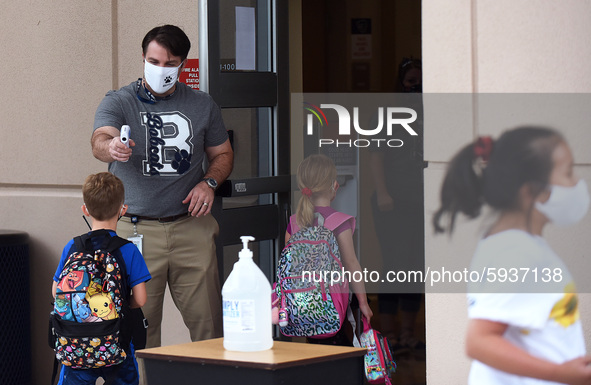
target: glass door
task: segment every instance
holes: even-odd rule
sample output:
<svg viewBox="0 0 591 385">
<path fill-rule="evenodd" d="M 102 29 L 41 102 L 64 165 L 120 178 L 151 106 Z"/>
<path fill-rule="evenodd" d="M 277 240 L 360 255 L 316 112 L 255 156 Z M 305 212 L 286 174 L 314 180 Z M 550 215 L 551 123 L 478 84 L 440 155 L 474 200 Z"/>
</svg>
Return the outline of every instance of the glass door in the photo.
<svg viewBox="0 0 591 385">
<path fill-rule="evenodd" d="M 256 261 L 272 283 L 274 278 L 275 258 L 283 246 L 283 237 L 289 212 L 289 199 L 291 184 L 289 173 L 289 106 L 287 5 L 285 1 L 262 0 L 201 0 L 199 17 L 200 39 L 200 88 L 211 95 L 221 108 L 224 121 L 229 132 L 234 151 L 234 169 L 228 181 L 219 188 L 213 213 L 220 225 L 220 235 L 218 239 L 218 258 L 222 283 L 231 270 L 241 247 L 240 235 L 253 235 L 256 239 L 252 246 Z"/>
</svg>

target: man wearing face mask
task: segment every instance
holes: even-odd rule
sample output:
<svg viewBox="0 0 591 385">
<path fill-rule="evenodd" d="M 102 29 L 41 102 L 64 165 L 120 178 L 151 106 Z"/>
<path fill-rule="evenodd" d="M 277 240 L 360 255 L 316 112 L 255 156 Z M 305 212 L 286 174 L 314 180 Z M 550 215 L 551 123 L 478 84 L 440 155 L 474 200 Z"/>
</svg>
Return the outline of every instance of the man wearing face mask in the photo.
<svg viewBox="0 0 591 385">
<path fill-rule="evenodd" d="M 93 154 L 99 160 L 109 163 L 108 169 L 124 182 L 128 209 L 119 226 L 121 236 L 133 239 L 141 249 L 152 277 L 147 289 L 148 299 L 143 309 L 149 323 L 147 347 L 160 346 L 163 297 L 167 284 L 193 341 L 221 336 L 221 299 L 214 240 L 218 232 L 218 224 L 210 214 L 216 187 L 230 175 L 233 164 L 233 153 L 219 108 L 208 94 L 194 90 L 177 80 L 189 52 L 190 42 L 185 33 L 177 26 L 165 25 L 153 29 L 147 33 L 142 42 L 144 77 L 118 90 L 108 92 L 95 113 L 94 131 L 91 139 Z M 120 141 L 120 130 L 123 125 L 130 126 L 129 147 Z M 204 172 L 203 163 L 206 159 L 208 166 Z"/>
</svg>

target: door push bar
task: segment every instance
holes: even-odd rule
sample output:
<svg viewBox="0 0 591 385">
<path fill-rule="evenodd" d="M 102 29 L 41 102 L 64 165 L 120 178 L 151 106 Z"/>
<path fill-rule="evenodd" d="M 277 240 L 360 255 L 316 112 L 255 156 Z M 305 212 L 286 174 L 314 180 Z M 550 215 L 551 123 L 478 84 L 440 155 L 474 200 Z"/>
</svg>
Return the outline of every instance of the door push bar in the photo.
<svg viewBox="0 0 591 385">
<path fill-rule="evenodd" d="M 216 195 L 222 197 L 235 197 L 273 193 L 285 193 L 291 191 L 292 179 L 291 175 L 286 175 L 282 176 L 258 177 L 257 178 L 239 179 L 226 180 L 216 191 Z"/>
</svg>

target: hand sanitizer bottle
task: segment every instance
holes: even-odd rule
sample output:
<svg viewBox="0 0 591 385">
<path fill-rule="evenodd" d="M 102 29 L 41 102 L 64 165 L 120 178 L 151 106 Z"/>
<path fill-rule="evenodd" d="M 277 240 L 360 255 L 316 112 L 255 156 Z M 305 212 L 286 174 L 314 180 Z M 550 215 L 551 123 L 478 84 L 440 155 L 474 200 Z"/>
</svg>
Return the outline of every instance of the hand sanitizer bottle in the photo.
<svg viewBox="0 0 591 385">
<path fill-rule="evenodd" d="M 271 286 L 267 278 L 253 260 L 253 253 L 248 247 L 248 242 L 255 239 L 250 236 L 242 236 L 243 248 L 239 253 L 239 260 L 235 263 L 232 271 L 225 282 L 222 289 L 223 311 L 223 328 L 224 334 L 223 345 L 226 350 L 237 351 L 258 351 L 270 349 L 273 345 L 272 334 L 271 303 Z"/>
</svg>

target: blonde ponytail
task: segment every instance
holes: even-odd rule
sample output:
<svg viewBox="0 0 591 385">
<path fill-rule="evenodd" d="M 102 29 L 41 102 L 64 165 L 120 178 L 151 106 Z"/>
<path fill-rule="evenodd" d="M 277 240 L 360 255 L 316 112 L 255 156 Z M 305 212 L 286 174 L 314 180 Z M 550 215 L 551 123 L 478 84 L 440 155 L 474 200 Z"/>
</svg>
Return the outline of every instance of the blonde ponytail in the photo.
<svg viewBox="0 0 591 385">
<path fill-rule="evenodd" d="M 300 228 L 312 226 L 314 222 L 314 206 L 311 201 L 309 196 L 302 194 L 297 206 L 296 217 L 297 223 Z"/>
</svg>

